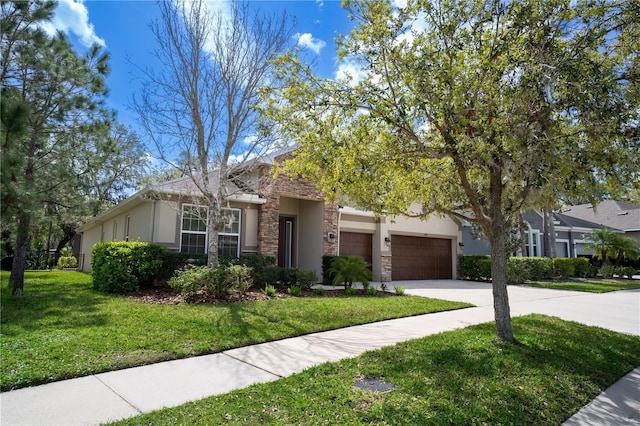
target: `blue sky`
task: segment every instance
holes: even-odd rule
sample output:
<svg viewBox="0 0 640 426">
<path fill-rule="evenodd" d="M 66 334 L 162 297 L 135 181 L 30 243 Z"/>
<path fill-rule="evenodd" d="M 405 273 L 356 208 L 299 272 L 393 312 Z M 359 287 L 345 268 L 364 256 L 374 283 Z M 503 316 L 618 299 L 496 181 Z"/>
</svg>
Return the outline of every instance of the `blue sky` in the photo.
<svg viewBox="0 0 640 426">
<path fill-rule="evenodd" d="M 127 109 L 132 97 L 139 87 L 134 77 L 135 67 L 131 65 L 130 61 L 137 65 L 154 67 L 155 61 L 151 52 L 156 44 L 148 25 L 158 16 L 158 7 L 156 1 L 146 0 L 59 0 L 54 20 L 47 26 L 49 31 L 62 30 L 70 37 L 80 54 L 93 42 L 102 45 L 111 55 L 111 72 L 107 80 L 109 90 L 108 105 L 117 112 L 118 121 L 136 130 L 137 116 Z M 334 77 L 342 70 L 349 67 L 349 63 L 338 63 L 334 40 L 337 33 L 347 34 L 353 25 L 346 11 L 342 9 L 340 1 L 326 0 L 265 1 L 254 0 L 250 5 L 268 13 L 279 12 L 286 9 L 289 15 L 295 18 L 295 36 L 292 40 L 292 45 L 298 44 L 305 49 L 305 57 L 314 64 L 316 73 L 329 77 Z M 212 0 L 211 3 L 221 5 L 220 1 Z"/>
</svg>

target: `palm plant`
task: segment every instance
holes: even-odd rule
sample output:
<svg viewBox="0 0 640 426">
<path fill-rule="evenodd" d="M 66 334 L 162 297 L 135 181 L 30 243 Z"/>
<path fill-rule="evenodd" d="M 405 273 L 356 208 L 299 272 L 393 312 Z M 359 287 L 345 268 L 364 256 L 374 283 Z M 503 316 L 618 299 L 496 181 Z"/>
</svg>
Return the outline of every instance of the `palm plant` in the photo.
<svg viewBox="0 0 640 426">
<path fill-rule="evenodd" d="M 615 258 L 615 267 L 617 268 L 619 265 L 621 260 L 626 257 L 628 259 L 636 260 L 640 254 L 640 248 L 638 243 L 635 239 L 623 235 L 617 234 L 614 238 L 613 245 L 611 251 Z"/>
<path fill-rule="evenodd" d="M 594 251 L 593 257 L 601 260 L 606 263 L 608 262 L 608 254 L 612 252 L 615 246 L 615 238 L 618 234 L 609 228 L 600 228 L 585 236 L 584 240 L 587 242 L 585 249 Z"/>
<path fill-rule="evenodd" d="M 369 282 L 372 278 L 372 273 L 367 262 L 361 256 L 349 256 L 345 257 L 338 257 L 334 259 L 328 271 L 334 278 L 332 283 L 336 285 L 343 283 L 345 287 L 345 290 L 352 287 L 354 282 L 362 282 L 364 289 L 368 288 Z"/>
</svg>

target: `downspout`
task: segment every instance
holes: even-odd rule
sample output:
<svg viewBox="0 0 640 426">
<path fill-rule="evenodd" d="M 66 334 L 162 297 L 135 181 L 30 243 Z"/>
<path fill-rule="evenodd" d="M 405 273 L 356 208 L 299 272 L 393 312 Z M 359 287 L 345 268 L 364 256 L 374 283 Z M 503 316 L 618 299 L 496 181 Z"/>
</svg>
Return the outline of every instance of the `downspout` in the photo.
<svg viewBox="0 0 640 426">
<path fill-rule="evenodd" d="M 338 257 L 340 254 L 340 230 L 342 207 L 339 205 L 337 207 L 338 214 L 337 225 L 337 234 L 336 238 L 337 244 L 337 248 L 336 252 Z"/>
</svg>

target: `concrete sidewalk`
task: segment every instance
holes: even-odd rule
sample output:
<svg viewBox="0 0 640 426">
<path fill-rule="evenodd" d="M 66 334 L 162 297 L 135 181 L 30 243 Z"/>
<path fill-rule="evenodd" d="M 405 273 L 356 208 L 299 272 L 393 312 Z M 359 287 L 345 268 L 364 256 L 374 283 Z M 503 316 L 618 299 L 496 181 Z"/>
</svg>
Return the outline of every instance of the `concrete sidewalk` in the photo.
<svg viewBox="0 0 640 426">
<path fill-rule="evenodd" d="M 392 320 L 318 333 L 235 349 L 216 354 L 166 362 L 115 371 L 8 392 L 0 394 L 0 425 L 90 425 L 120 419 L 245 387 L 254 383 L 267 382 L 296 373 L 319 363 L 357 356 L 365 351 L 407 340 L 494 320 L 490 285 L 457 281 L 419 281 L 393 284 L 405 286 L 410 294 L 474 303 L 479 307 Z M 640 291 L 600 295 L 510 286 L 509 291 L 513 316 L 539 312 L 640 336 Z M 630 424 L 640 418 L 640 373 L 637 369 L 568 421 L 569 425 L 594 424 Z"/>
</svg>

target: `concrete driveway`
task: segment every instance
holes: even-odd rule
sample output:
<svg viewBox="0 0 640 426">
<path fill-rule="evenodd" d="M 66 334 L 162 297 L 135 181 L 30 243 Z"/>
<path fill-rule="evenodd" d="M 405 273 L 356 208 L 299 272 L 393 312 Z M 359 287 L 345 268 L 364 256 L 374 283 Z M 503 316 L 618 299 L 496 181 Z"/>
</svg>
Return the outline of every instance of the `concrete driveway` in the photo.
<svg viewBox="0 0 640 426">
<path fill-rule="evenodd" d="M 600 294 L 538 288 L 522 286 L 508 286 L 508 291 L 512 316 L 516 316 L 537 313 L 560 317 L 565 320 L 576 321 L 584 324 L 602 327 L 619 332 L 636 335 L 640 335 L 640 290 L 632 290 L 613 292 Z M 399 285 L 405 287 L 408 294 L 470 303 L 488 309 L 493 309 L 493 300 L 491 284 L 467 281 L 449 280 L 430 280 L 426 281 L 401 281 L 389 283 L 389 288 Z"/>
</svg>

